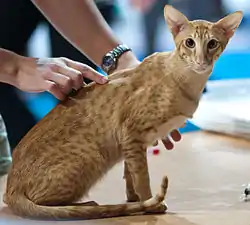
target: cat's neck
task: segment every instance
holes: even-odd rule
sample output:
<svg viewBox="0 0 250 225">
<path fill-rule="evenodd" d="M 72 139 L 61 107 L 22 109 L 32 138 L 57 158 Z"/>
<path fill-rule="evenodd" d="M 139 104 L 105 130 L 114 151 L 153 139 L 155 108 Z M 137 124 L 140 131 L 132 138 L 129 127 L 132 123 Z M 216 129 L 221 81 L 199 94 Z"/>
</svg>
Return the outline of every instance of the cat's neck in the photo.
<svg viewBox="0 0 250 225">
<path fill-rule="evenodd" d="M 168 70 L 172 71 L 171 72 L 170 76 L 172 76 L 172 79 L 176 84 L 188 98 L 195 100 L 193 101 L 198 101 L 205 87 L 207 81 L 212 71 L 208 71 L 204 73 L 200 74 L 199 74 L 195 72 L 188 66 L 186 62 L 182 60 L 176 50 L 172 52 L 171 51 L 170 55 L 166 58 L 166 65 L 169 65 L 163 69 Z M 166 75 L 170 73 L 166 71 Z"/>
</svg>

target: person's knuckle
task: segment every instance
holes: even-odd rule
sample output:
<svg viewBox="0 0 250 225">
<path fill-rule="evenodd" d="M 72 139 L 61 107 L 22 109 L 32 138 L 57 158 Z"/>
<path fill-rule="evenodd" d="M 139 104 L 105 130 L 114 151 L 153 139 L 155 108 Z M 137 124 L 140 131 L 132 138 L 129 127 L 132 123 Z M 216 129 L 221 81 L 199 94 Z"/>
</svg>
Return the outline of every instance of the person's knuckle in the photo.
<svg viewBox="0 0 250 225">
<path fill-rule="evenodd" d="M 60 66 L 59 65 L 55 63 L 51 63 L 49 66 L 52 71 L 56 71 L 55 72 L 59 70 Z"/>
<path fill-rule="evenodd" d="M 59 60 L 66 61 L 64 62 L 68 61 L 68 58 L 67 57 L 59 57 Z"/>
<path fill-rule="evenodd" d="M 83 78 L 82 73 L 80 71 L 72 69 L 69 73 L 70 74 L 68 74 L 70 78 L 71 78 L 74 83 L 79 83 Z"/>
<path fill-rule="evenodd" d="M 70 77 L 66 77 L 64 80 L 64 86 L 69 87 L 71 87 L 73 82 L 72 83 L 72 79 Z"/>
<path fill-rule="evenodd" d="M 51 70 L 42 70 L 41 69 L 40 74 L 43 79 L 51 79 L 52 75 L 53 74 Z"/>
<path fill-rule="evenodd" d="M 75 74 L 75 80 L 78 81 L 82 80 L 83 78 L 82 73 L 78 71 L 76 71 Z"/>
<path fill-rule="evenodd" d="M 79 64 L 80 69 L 81 67 L 81 72 L 86 73 L 88 73 L 90 70 L 89 66 L 85 64 Z"/>
<path fill-rule="evenodd" d="M 56 88 L 56 84 L 54 83 L 50 83 L 48 86 L 48 91 L 54 91 Z"/>
</svg>

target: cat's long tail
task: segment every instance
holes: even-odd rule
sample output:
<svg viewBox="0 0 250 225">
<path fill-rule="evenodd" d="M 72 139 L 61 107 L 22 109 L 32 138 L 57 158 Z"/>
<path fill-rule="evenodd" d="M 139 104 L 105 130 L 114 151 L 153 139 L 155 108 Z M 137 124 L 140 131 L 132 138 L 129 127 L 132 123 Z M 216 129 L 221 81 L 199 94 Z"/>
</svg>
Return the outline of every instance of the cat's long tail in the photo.
<svg viewBox="0 0 250 225">
<path fill-rule="evenodd" d="M 158 206 L 163 203 L 167 192 L 168 186 L 168 178 L 169 177 L 165 176 L 162 181 L 161 188 L 160 192 L 150 199 L 146 201 L 142 202 L 138 202 L 121 204 L 116 205 L 84 206 L 44 206 L 38 205 L 31 201 L 24 195 L 20 195 L 16 196 L 8 197 L 7 203 L 11 210 L 18 215 L 23 217 L 27 217 L 35 219 L 84 219 L 96 219 L 113 217 L 122 216 L 128 216 L 135 213 L 152 212 Z"/>
</svg>

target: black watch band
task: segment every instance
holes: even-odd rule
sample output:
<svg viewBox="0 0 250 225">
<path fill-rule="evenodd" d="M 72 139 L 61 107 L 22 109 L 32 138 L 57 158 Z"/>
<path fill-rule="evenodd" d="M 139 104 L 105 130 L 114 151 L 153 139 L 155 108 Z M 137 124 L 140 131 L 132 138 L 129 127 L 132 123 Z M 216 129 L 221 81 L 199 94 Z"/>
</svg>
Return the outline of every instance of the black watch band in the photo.
<svg viewBox="0 0 250 225">
<path fill-rule="evenodd" d="M 117 66 L 117 62 L 120 56 L 124 53 L 128 51 L 131 51 L 131 49 L 127 46 L 123 44 L 121 44 L 119 45 L 105 55 L 103 58 L 101 67 L 105 73 L 110 74 Z"/>
</svg>

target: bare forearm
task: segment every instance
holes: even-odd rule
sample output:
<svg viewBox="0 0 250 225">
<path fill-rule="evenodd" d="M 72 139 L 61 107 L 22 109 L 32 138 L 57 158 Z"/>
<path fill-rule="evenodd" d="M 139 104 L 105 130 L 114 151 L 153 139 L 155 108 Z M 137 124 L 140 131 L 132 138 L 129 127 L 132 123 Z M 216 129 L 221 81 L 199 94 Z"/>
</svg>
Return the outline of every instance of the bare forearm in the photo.
<svg viewBox="0 0 250 225">
<path fill-rule="evenodd" d="M 106 53 L 116 47 L 119 42 L 113 35 L 111 30 L 102 17 L 95 4 L 93 0 L 63 0 L 65 1 L 57 0 L 32 0 L 36 5 L 44 14 L 56 28 L 69 41 L 83 53 L 89 57 L 95 64 L 100 65 L 103 57 Z"/>
<path fill-rule="evenodd" d="M 17 65 L 17 58 L 19 57 L 21 57 L 16 54 L 10 51 L 0 48 L 0 82 L 11 84 L 13 85 L 15 83 L 17 71 L 18 70 Z"/>
</svg>

